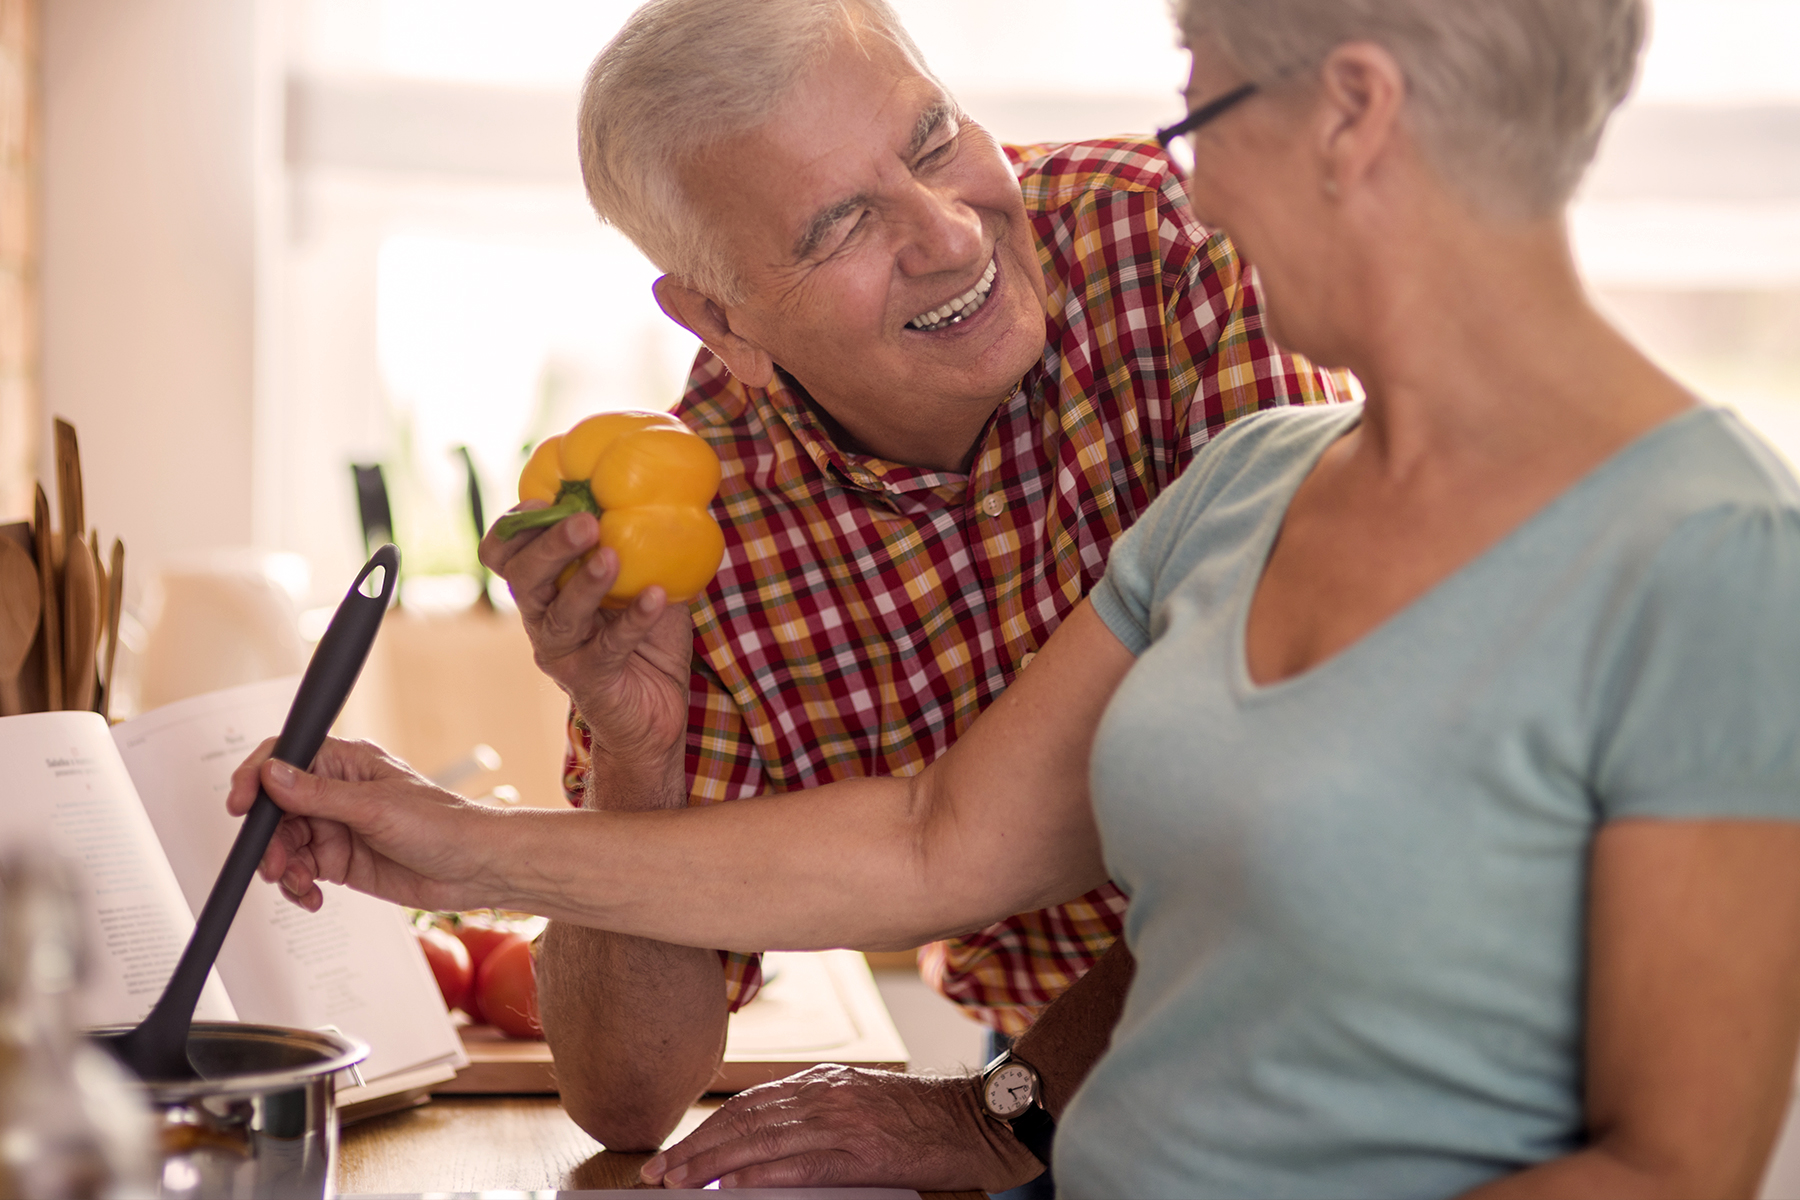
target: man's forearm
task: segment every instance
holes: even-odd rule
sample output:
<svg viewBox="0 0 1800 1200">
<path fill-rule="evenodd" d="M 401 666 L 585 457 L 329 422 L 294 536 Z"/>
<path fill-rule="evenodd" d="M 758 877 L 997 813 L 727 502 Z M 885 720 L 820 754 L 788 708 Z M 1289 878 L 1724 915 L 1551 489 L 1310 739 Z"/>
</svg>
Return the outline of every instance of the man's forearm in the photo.
<svg viewBox="0 0 1800 1200">
<path fill-rule="evenodd" d="M 611 1150 L 656 1150 L 713 1078 L 722 1057 L 728 1013 L 722 967 L 717 953 L 554 921 L 540 944 L 537 962 L 540 1005 L 564 1106 L 576 1123 Z M 626 811 L 678 807 L 685 803 L 685 770 L 678 754 L 663 762 L 623 762 L 595 744 L 583 807 Z"/>
<path fill-rule="evenodd" d="M 1044 1087 L 1044 1104 L 1054 1118 L 1060 1119 L 1069 1100 L 1109 1044 L 1135 970 L 1135 961 L 1121 936 L 1095 966 L 1051 1005 L 1016 1043 L 1015 1054 L 1037 1070 Z"/>
<path fill-rule="evenodd" d="M 539 949 L 537 965 L 541 1010 L 564 1106 L 576 1123 L 611 1150 L 651 1150 L 657 1148 L 714 1077 L 722 1056 L 728 1014 L 722 967 L 716 952 L 609 933 L 558 922 L 548 928 Z"/>
</svg>

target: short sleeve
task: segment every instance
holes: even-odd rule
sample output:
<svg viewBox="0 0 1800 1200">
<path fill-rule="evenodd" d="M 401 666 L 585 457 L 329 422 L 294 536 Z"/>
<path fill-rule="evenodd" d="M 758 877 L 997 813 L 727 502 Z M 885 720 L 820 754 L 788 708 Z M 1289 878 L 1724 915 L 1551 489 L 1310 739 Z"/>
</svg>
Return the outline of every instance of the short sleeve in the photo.
<svg viewBox="0 0 1800 1200">
<path fill-rule="evenodd" d="M 1105 573 L 1089 596 L 1097 613 L 1112 632 L 1135 655 L 1141 655 L 1153 639 L 1152 610 L 1159 581 L 1193 506 L 1189 495 L 1198 488 L 1204 471 L 1198 467 L 1193 467 L 1148 507 L 1140 520 L 1116 540 L 1112 548 Z"/>
<path fill-rule="evenodd" d="M 1345 404 L 1322 409 L 1285 408 L 1249 416 L 1206 444 L 1179 478 L 1148 506 L 1141 518 L 1114 543 L 1105 574 L 1089 597 L 1107 627 L 1135 654 L 1141 654 L 1158 634 L 1156 613 L 1159 597 L 1186 577 L 1200 559 L 1243 551 L 1272 503 L 1282 507 L 1319 452 L 1360 418 L 1360 406 Z M 1228 511 L 1222 519 L 1203 519 L 1216 504 Z"/>
<path fill-rule="evenodd" d="M 1800 509 L 1774 504 L 1763 507 L 1734 506 L 1689 517 L 1668 537 L 1646 582 L 1611 688 L 1614 716 L 1600 743 L 1595 780 L 1602 817 L 1800 819 Z"/>
</svg>

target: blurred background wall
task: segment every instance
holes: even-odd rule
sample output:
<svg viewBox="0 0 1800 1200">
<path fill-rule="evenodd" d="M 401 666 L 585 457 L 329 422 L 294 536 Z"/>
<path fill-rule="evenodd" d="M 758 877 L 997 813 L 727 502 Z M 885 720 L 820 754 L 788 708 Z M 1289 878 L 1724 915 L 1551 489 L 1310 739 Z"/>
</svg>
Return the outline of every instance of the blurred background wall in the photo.
<svg viewBox="0 0 1800 1200">
<path fill-rule="evenodd" d="M 267 113 L 259 89 L 278 89 L 279 56 L 259 52 L 258 37 L 267 8 L 257 0 L 55 0 L 43 9 L 42 361 L 45 411 L 71 420 L 82 434 L 89 510 L 108 536 L 118 534 L 145 564 L 194 546 L 241 545 L 251 542 L 258 314 L 256 229 L 262 188 L 280 186 L 272 164 L 258 161 L 258 121 Z M 48 430 L 39 429 L 40 455 L 48 462 Z"/>
<path fill-rule="evenodd" d="M 27 511 L 35 462 L 32 452 L 38 425 L 37 378 L 37 165 L 40 116 L 38 78 L 39 0 L 0 0 L 0 515 Z"/>
</svg>

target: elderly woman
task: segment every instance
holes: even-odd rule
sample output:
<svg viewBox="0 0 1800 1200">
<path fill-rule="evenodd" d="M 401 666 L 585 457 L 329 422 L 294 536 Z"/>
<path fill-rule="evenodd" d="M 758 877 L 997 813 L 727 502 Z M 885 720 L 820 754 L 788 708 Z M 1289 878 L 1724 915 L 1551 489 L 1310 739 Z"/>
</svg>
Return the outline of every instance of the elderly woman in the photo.
<svg viewBox="0 0 1800 1200">
<path fill-rule="evenodd" d="M 1078 894 L 1111 875 L 1131 894 L 1128 936 L 1139 970 L 1111 1047 L 1067 1110 L 1056 1141 L 1056 1177 L 1067 1195 L 1736 1195 L 1754 1190 L 1789 1093 L 1800 1001 L 1800 490 L 1730 414 L 1701 406 L 1608 327 L 1582 295 L 1561 211 L 1632 76 L 1645 18 L 1641 0 L 1187 0 L 1178 14 L 1193 56 L 1185 143 L 1196 215 L 1225 229 L 1261 274 L 1280 341 L 1365 382 L 1366 406 L 1263 414 L 1219 436 L 1117 547 L 1104 582 L 954 750 L 913 780 L 858 780 L 802 796 L 670 813 L 494 813 L 444 795 L 370 748 L 331 743 L 310 775 L 268 762 L 259 776 L 290 815 L 264 869 L 310 908 L 323 878 L 436 909 L 498 904 L 671 941 L 738 948 L 908 945 Z M 556 602 L 586 620 L 616 565 L 605 555 Z M 659 612 L 655 599 L 597 630 L 625 656 Z M 245 770 L 231 802 L 245 807 L 256 776 Z"/>
</svg>

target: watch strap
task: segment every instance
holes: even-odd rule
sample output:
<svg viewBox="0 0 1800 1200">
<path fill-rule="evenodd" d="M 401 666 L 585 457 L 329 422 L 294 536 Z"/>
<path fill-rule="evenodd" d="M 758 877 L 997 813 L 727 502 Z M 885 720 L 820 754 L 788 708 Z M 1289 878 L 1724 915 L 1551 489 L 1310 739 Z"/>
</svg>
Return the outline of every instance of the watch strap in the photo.
<svg viewBox="0 0 1800 1200">
<path fill-rule="evenodd" d="M 1031 1152 L 1046 1167 L 1050 1166 L 1052 1144 L 1056 1129 L 1056 1123 L 1047 1110 L 1034 1101 L 1026 1111 L 1011 1121 L 1010 1125 L 1015 1138 Z"/>
</svg>

